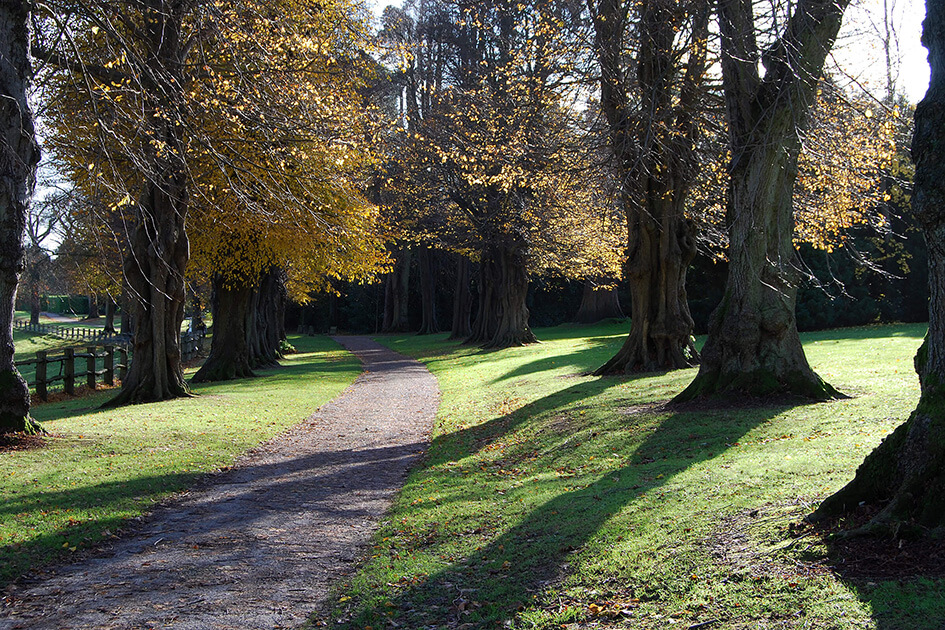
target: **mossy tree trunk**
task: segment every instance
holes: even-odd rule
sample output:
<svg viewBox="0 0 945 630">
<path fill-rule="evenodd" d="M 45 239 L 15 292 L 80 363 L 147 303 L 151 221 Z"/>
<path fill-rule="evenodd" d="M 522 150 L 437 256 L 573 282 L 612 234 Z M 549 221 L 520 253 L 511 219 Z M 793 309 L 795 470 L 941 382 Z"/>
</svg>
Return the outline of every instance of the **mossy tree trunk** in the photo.
<svg viewBox="0 0 945 630">
<path fill-rule="evenodd" d="M 835 494 L 827 498 L 810 518 L 816 520 L 854 510 L 862 503 L 878 508 L 878 512 L 862 531 L 899 535 L 915 533 L 917 528 L 942 529 L 945 525 L 945 4 L 935 0 L 927 0 L 927 18 L 923 25 L 923 44 L 928 48 L 931 77 L 928 93 L 916 108 L 912 152 L 915 169 L 912 209 L 924 232 L 929 254 L 930 293 L 928 334 L 915 359 L 915 367 L 921 383 L 921 395 L 918 405 L 908 420 L 883 441 L 862 463 L 852 481 Z"/>
<path fill-rule="evenodd" d="M 625 317 L 620 305 L 616 286 L 601 279 L 586 278 L 584 282 L 581 304 L 574 318 L 575 323 L 591 324 L 609 318 L 620 318 Z"/>
<path fill-rule="evenodd" d="M 480 266 L 479 308 L 471 336 L 464 343 L 477 344 L 484 348 L 502 348 L 525 345 L 539 342 L 528 325 L 529 313 L 526 303 L 529 282 L 525 259 L 524 246 L 516 243 L 498 242 L 486 245 L 481 255 Z"/>
<path fill-rule="evenodd" d="M 719 0 L 723 82 L 730 132 L 731 174 L 727 203 L 729 230 L 729 274 L 721 304 L 713 314 L 698 376 L 676 400 L 683 401 L 701 396 L 738 395 L 797 395 L 822 401 L 840 395 L 810 368 L 801 346 L 794 313 L 797 289 L 796 257 L 793 242 L 793 193 L 802 131 L 806 128 L 817 85 L 848 0 L 809 0 L 797 4 L 779 39 L 764 53 L 765 76 L 759 76 L 760 52 L 755 39 L 755 23 L 751 3 L 743 0 Z"/>
<path fill-rule="evenodd" d="M 470 272 L 471 263 L 467 257 L 456 253 L 456 274 L 453 297 L 453 313 L 450 339 L 465 339 L 471 336 L 472 332 L 471 319 L 471 314 L 473 302 L 470 286 L 471 277 Z"/>
<path fill-rule="evenodd" d="M 39 431 L 39 426 L 29 417 L 30 399 L 28 386 L 14 365 L 13 321 L 18 277 L 22 270 L 24 253 L 23 240 L 28 205 L 35 180 L 36 167 L 40 156 L 35 137 L 32 116 L 27 97 L 28 84 L 31 74 L 29 59 L 29 4 L 20 0 L 0 3 L 0 338 L 0 433 Z"/>
<path fill-rule="evenodd" d="M 595 373 L 599 375 L 686 368 L 699 359 L 690 339 L 693 327 L 685 288 L 687 267 L 696 253 L 695 229 L 685 215 L 686 198 L 698 172 L 698 161 L 695 151 L 699 133 L 697 120 L 703 96 L 709 17 L 708 5 L 679 3 L 657 0 L 628 8 L 619 0 L 599 0 L 595 22 L 597 53 L 601 68 L 601 104 L 608 122 L 611 144 L 619 165 L 628 224 L 628 280 L 631 296 L 631 330 L 621 350 Z M 635 81 L 624 71 L 627 22 L 631 11 L 638 11 L 639 44 L 635 67 Z M 687 63 L 683 66 L 677 40 L 679 31 L 688 29 Z"/>
</svg>

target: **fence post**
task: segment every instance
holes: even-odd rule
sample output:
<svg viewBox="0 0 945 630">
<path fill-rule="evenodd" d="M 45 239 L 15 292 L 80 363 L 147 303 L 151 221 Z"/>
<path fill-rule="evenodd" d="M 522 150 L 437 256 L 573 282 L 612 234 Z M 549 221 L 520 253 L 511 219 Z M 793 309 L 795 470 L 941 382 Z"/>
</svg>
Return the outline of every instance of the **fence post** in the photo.
<svg viewBox="0 0 945 630">
<path fill-rule="evenodd" d="M 37 351 L 36 356 L 36 367 L 35 371 L 36 385 L 36 391 L 38 396 L 44 401 L 48 400 L 47 385 L 47 351 Z"/>
<path fill-rule="evenodd" d="M 96 348 L 92 346 L 87 348 L 88 353 L 89 355 L 86 360 L 87 372 L 87 385 L 90 390 L 96 390 Z"/>
<path fill-rule="evenodd" d="M 115 350 L 113 345 L 107 345 L 103 347 L 105 351 L 104 360 L 104 372 L 103 377 L 104 383 L 110 386 L 114 386 L 115 382 L 114 375 L 114 362 Z"/>
<path fill-rule="evenodd" d="M 75 394 L 74 378 L 75 370 L 75 365 L 74 348 L 64 349 L 63 370 L 64 389 L 67 394 L 71 395 Z"/>
<path fill-rule="evenodd" d="M 118 376 L 120 381 L 124 382 L 127 375 L 128 367 L 128 352 L 126 347 L 121 346 L 118 351 L 119 352 L 120 364 Z"/>
</svg>

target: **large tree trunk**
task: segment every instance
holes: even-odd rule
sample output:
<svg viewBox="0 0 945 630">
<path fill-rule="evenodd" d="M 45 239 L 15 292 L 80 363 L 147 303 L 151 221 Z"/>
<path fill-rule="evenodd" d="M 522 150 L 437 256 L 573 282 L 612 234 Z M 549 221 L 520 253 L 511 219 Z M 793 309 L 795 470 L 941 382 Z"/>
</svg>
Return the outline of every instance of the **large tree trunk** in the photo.
<svg viewBox="0 0 945 630">
<path fill-rule="evenodd" d="M 86 319 L 96 319 L 100 317 L 100 314 L 98 302 L 98 297 L 94 294 L 90 293 L 88 297 L 89 301 L 89 311 Z"/>
<path fill-rule="evenodd" d="M 620 306 L 617 288 L 610 283 L 597 279 L 586 278 L 584 282 L 581 304 L 574 318 L 575 323 L 588 324 L 611 318 L 621 318 L 625 316 Z"/>
<path fill-rule="evenodd" d="M 128 285 L 127 286 L 127 278 L 123 283 L 121 301 L 120 334 L 129 336 L 134 334 L 133 309 L 133 303 Z"/>
<path fill-rule="evenodd" d="M 287 301 L 286 278 L 283 270 L 273 267 L 263 274 L 252 296 L 246 332 L 250 366 L 254 369 L 279 366 L 278 360 L 282 357 L 279 344 L 286 339 L 284 324 L 285 307 Z"/>
<path fill-rule="evenodd" d="M 132 255 L 126 260 L 124 271 L 129 285 L 134 320 L 133 359 L 121 391 L 107 406 L 157 401 L 191 395 L 184 380 L 181 362 L 180 333 L 186 299 L 184 274 L 189 256 L 189 244 L 184 229 L 184 216 L 186 207 L 184 175 L 168 178 L 167 191 L 152 184 L 138 211 L 139 222 L 131 243 Z"/>
<path fill-rule="evenodd" d="M 210 354 L 192 379 L 195 383 L 245 378 L 255 376 L 252 370 L 247 339 L 247 325 L 254 291 L 252 286 L 244 284 L 232 286 L 216 275 L 213 280 L 212 302 L 213 318 L 213 331 Z"/>
<path fill-rule="evenodd" d="M 31 73 L 29 61 L 29 4 L 20 0 L 0 3 L 0 433 L 25 431 L 32 433 L 41 429 L 29 416 L 30 396 L 27 384 L 14 365 L 13 321 L 18 275 L 22 269 L 24 252 L 23 241 L 27 208 L 35 181 L 36 166 L 39 160 L 39 150 L 35 140 L 32 116 L 27 97 L 27 88 Z"/>
<path fill-rule="evenodd" d="M 524 251 L 522 245 L 495 244 L 487 246 L 481 257 L 480 268 L 480 292 L 479 309 L 472 334 L 464 343 L 477 344 L 484 348 L 503 348 L 539 342 L 528 325 L 529 312 L 526 306 L 526 300 L 529 282 L 524 259 Z"/>
<path fill-rule="evenodd" d="M 425 248 L 420 249 L 419 258 L 421 294 L 421 310 L 422 316 L 421 327 L 418 333 L 419 335 L 439 333 L 439 328 L 436 316 L 436 287 L 437 263 L 436 252 L 431 248 Z"/>
<path fill-rule="evenodd" d="M 114 325 L 116 312 L 116 304 L 111 295 L 106 295 L 106 307 L 104 331 L 107 334 L 114 334 L 116 330 Z"/>
<path fill-rule="evenodd" d="M 794 313 L 797 287 L 793 241 L 793 195 L 801 133 L 806 127 L 824 62 L 838 30 L 847 0 L 809 0 L 797 4 L 780 39 L 765 54 L 766 76 L 760 77 L 751 3 L 744 0 L 720 0 L 723 82 L 729 122 L 732 160 L 727 212 L 729 224 L 729 274 L 722 300 L 712 317 L 699 375 L 676 400 L 683 401 L 702 396 L 731 395 L 795 395 L 817 400 L 838 397 L 838 392 L 813 372 L 806 359 L 798 335 Z"/>
<path fill-rule="evenodd" d="M 878 514 L 860 531 L 901 535 L 914 532 L 915 528 L 945 528 L 945 374 L 945 3 L 927 0 L 927 16 L 923 26 L 923 44 L 928 48 L 931 77 L 929 90 L 915 112 L 915 129 L 912 148 L 913 160 L 916 166 L 912 202 L 913 211 L 923 229 L 929 252 L 930 291 L 928 334 L 914 361 L 921 385 L 921 396 L 917 407 L 908 420 L 883 441 L 863 462 L 852 481 L 838 492 L 825 500 L 810 519 L 815 520 L 855 510 L 863 503 L 879 509 Z"/>
<path fill-rule="evenodd" d="M 385 292 L 384 319 L 381 331 L 387 333 L 394 332 L 405 332 L 409 330 L 408 294 L 411 259 L 411 251 L 407 248 L 403 248 L 396 253 L 394 268 L 385 280 Z"/>
<path fill-rule="evenodd" d="M 453 313 L 450 339 L 466 339 L 472 335 L 471 314 L 473 301 L 470 286 L 470 269 L 471 265 L 469 259 L 461 254 L 456 254 L 456 275 L 453 298 Z"/>
<path fill-rule="evenodd" d="M 174 113 L 183 84 L 181 68 L 185 45 L 180 40 L 181 11 L 185 10 L 184 5 L 176 5 L 164 0 L 146 0 L 144 30 L 150 53 L 147 63 L 150 70 L 142 76 L 144 91 L 152 98 L 154 111 L 147 119 L 152 123 L 146 131 L 143 152 L 149 169 L 145 193 L 136 208 L 136 223 L 124 269 L 134 307 L 134 325 L 133 358 L 120 394 L 108 406 L 163 400 L 190 395 L 183 376 L 179 335 L 184 315 L 186 296 L 184 274 L 190 253 L 185 229 L 188 206 L 187 173 L 181 127 L 175 124 Z"/>
<path fill-rule="evenodd" d="M 40 293 L 38 287 L 34 285 L 30 289 L 30 325 L 39 325 L 41 309 L 41 302 Z"/>
<path fill-rule="evenodd" d="M 602 68 L 602 107 L 609 124 L 611 144 L 619 163 L 628 222 L 628 278 L 631 296 L 631 331 L 620 352 L 594 373 L 599 375 L 684 368 L 693 365 L 699 358 L 691 342 L 693 324 L 686 293 L 686 270 L 696 252 L 694 225 L 684 216 L 685 203 L 699 168 L 695 152 L 699 127 L 695 122 L 700 107 L 706 62 L 705 40 L 708 34 L 708 7 L 695 3 L 688 9 L 668 0 L 656 0 L 638 5 L 640 38 L 635 91 L 623 71 L 625 23 L 619 0 L 600 0 L 595 26 L 599 60 Z M 678 60 L 681 54 L 675 50 L 677 33 L 684 23 L 693 31 L 685 71 Z M 639 111 L 630 111 L 635 101 L 640 101 Z"/>
</svg>

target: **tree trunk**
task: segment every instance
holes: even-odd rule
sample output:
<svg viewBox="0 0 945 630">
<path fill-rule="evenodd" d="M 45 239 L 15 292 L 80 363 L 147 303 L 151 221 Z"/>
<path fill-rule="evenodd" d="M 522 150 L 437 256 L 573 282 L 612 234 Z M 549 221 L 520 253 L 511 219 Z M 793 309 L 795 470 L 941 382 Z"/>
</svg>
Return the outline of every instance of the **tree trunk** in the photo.
<svg viewBox="0 0 945 630">
<path fill-rule="evenodd" d="M 144 129 L 143 153 L 147 168 L 145 193 L 135 208 L 135 227 L 124 267 L 133 305 L 134 327 L 133 358 L 120 394 L 106 406 L 156 401 L 191 395 L 183 378 L 179 335 L 184 315 L 186 296 L 184 274 L 190 253 L 186 229 L 186 217 L 189 203 L 182 127 L 176 124 L 175 117 L 183 82 L 181 69 L 185 45 L 180 38 L 183 5 L 170 3 L 166 0 L 145 0 L 143 28 L 150 54 L 146 60 L 149 72 L 142 74 L 142 84 L 153 111 L 147 117 L 150 126 Z"/>
<path fill-rule="evenodd" d="M 97 297 L 95 294 L 89 294 L 88 298 L 89 300 L 89 311 L 86 319 L 96 319 L 100 317 L 100 315 Z"/>
<path fill-rule="evenodd" d="M 912 210 L 922 227 L 928 247 L 930 280 L 929 329 L 927 336 L 914 361 L 921 385 L 921 396 L 917 407 L 908 420 L 884 440 L 862 463 L 852 481 L 838 492 L 827 498 L 809 519 L 814 521 L 854 510 L 862 503 L 879 508 L 879 512 L 860 532 L 899 535 L 919 533 L 924 528 L 945 528 L 945 4 L 930 0 L 926 2 L 927 16 L 923 26 L 923 44 L 928 48 L 931 77 L 929 91 L 916 109 L 912 154 L 916 166 Z"/>
<path fill-rule="evenodd" d="M 465 339 L 471 336 L 472 332 L 471 320 L 472 300 L 472 294 L 470 288 L 470 262 L 468 258 L 460 254 L 456 254 L 456 278 L 453 299 L 453 313 L 450 340 Z"/>
<path fill-rule="evenodd" d="M 34 133 L 32 116 L 27 97 L 27 88 L 31 73 L 29 61 L 29 5 L 21 0 L 0 3 L 0 236 L 0 353 L 0 433 L 21 432 L 34 433 L 42 429 L 29 416 L 30 396 L 27 384 L 14 365 L 13 321 L 18 275 L 22 269 L 24 252 L 23 243 L 27 208 L 35 181 L 36 167 L 40 156 Z"/>
<path fill-rule="evenodd" d="M 41 302 L 40 293 L 37 286 L 33 286 L 30 291 L 30 325 L 39 325 L 41 309 Z"/>
<path fill-rule="evenodd" d="M 286 339 L 284 325 L 285 307 L 287 300 L 286 279 L 285 274 L 280 268 L 272 267 L 262 275 L 261 279 L 253 293 L 246 332 L 249 351 L 249 364 L 254 369 L 279 366 L 278 360 L 283 357 L 279 345 Z"/>
<path fill-rule="evenodd" d="M 116 304 L 113 298 L 109 294 L 106 298 L 106 308 L 104 332 L 108 334 L 113 334 L 116 332 L 114 324 L 116 312 Z"/>
<path fill-rule="evenodd" d="M 539 342 L 528 325 L 529 312 L 526 306 L 526 300 L 529 282 L 524 259 L 524 251 L 522 245 L 493 244 L 488 246 L 481 256 L 479 312 L 473 326 L 473 334 L 463 343 L 478 344 L 484 348 L 503 348 Z"/>
<path fill-rule="evenodd" d="M 247 338 L 247 327 L 254 288 L 245 284 L 230 286 L 219 276 L 215 276 L 213 280 L 212 302 L 213 320 L 213 331 L 210 354 L 202 366 L 192 378 L 193 382 L 205 382 L 246 378 L 255 376 L 252 369 Z"/>
<path fill-rule="evenodd" d="M 598 56 L 601 65 L 602 107 L 609 124 L 611 145 L 617 157 L 624 185 L 623 194 L 628 223 L 628 279 L 631 296 L 631 330 L 619 353 L 594 373 L 600 375 L 685 368 L 699 360 L 691 339 L 693 324 L 686 293 L 686 270 L 696 252 L 695 226 L 685 216 L 685 202 L 699 169 L 695 151 L 700 127 L 695 122 L 701 103 L 706 62 L 705 41 L 708 35 L 708 6 L 698 6 L 690 15 L 674 3 L 658 0 L 639 5 L 641 39 L 636 67 L 636 90 L 632 88 L 623 70 L 625 18 L 618 0 L 600 0 L 595 25 Z M 678 60 L 682 54 L 675 49 L 678 30 L 687 22 L 692 33 L 685 70 Z M 639 111 L 633 111 L 631 105 L 639 99 Z"/>
<path fill-rule="evenodd" d="M 132 313 L 133 307 L 133 303 L 130 296 L 130 292 L 126 280 L 123 285 L 121 300 L 120 334 L 130 336 L 134 334 L 133 317 Z"/>
<path fill-rule="evenodd" d="M 436 316 L 436 285 L 437 265 L 436 252 L 431 248 L 424 247 L 420 250 L 419 257 L 421 293 L 422 321 L 419 335 L 439 333 L 439 328 Z"/>
<path fill-rule="evenodd" d="M 586 278 L 584 282 L 584 287 L 580 306 L 574 318 L 575 323 L 589 324 L 612 318 L 621 318 L 625 317 L 620 305 L 616 286 L 599 279 Z"/>
<path fill-rule="evenodd" d="M 408 294 L 411 258 L 411 252 L 407 247 L 398 251 L 395 257 L 394 269 L 387 276 L 385 280 L 385 303 L 384 320 L 381 332 L 389 333 L 394 332 L 406 332 L 410 329 L 408 306 Z"/>
<path fill-rule="evenodd" d="M 824 62 L 838 30 L 847 0 L 814 0 L 796 5 L 780 39 L 765 54 L 765 77 L 760 77 L 751 3 L 740 0 L 720 0 L 723 81 L 730 131 L 731 161 L 727 208 L 729 227 L 729 273 L 722 301 L 712 317 L 699 375 L 676 400 L 684 401 L 703 396 L 750 395 L 754 396 L 795 395 L 820 401 L 841 395 L 810 369 L 799 340 L 794 313 L 797 287 L 793 238 L 793 195 L 801 133 L 806 127 Z"/>
</svg>

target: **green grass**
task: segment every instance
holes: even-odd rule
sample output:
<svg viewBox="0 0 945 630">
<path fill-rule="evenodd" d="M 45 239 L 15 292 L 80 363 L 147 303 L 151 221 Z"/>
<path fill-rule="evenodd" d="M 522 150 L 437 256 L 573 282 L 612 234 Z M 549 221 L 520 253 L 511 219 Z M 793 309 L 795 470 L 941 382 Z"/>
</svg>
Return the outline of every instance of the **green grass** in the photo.
<svg viewBox="0 0 945 630">
<path fill-rule="evenodd" d="M 438 378 L 443 401 L 424 464 L 412 473 L 360 570 L 340 586 L 325 619 L 333 628 L 685 628 L 705 623 L 707 628 L 941 628 L 945 622 L 945 590 L 941 581 L 859 582 L 844 579 L 819 564 L 827 550 L 813 537 L 793 539 L 787 531 L 829 493 L 844 485 L 867 453 L 915 407 L 919 390 L 911 360 L 926 330 L 920 324 L 837 330 L 802 336 L 810 362 L 821 375 L 853 398 L 829 403 L 666 412 L 657 406 L 688 385 L 696 370 L 623 378 L 582 377 L 614 354 L 626 332 L 619 324 L 593 327 L 566 326 L 538 331 L 544 344 L 489 352 L 447 343 L 442 336 L 381 338 L 390 347 L 423 360 Z"/>
<path fill-rule="evenodd" d="M 0 588 L 32 566 L 60 558 L 115 534 L 124 522 L 149 511 L 155 502 L 194 483 L 200 476 L 231 463 L 241 453 L 303 419 L 346 387 L 360 372 L 359 362 L 326 338 L 291 338 L 299 353 L 288 357 L 279 369 L 263 371 L 259 379 L 195 386 L 196 398 L 98 411 L 97 407 L 115 392 L 36 406 L 32 413 L 52 435 L 44 449 L 0 453 Z"/>
</svg>

